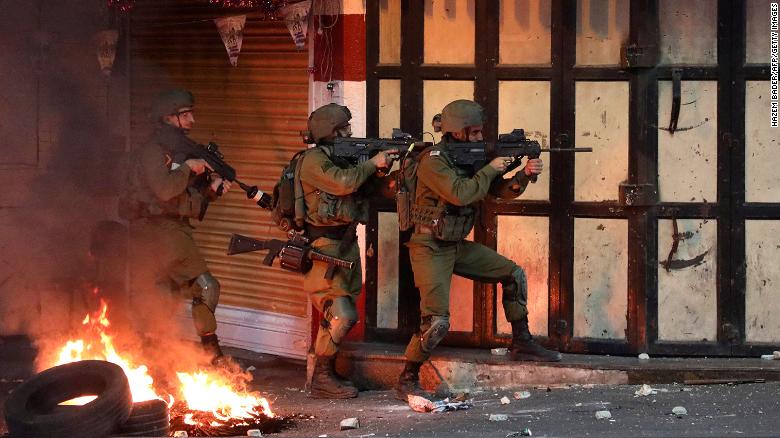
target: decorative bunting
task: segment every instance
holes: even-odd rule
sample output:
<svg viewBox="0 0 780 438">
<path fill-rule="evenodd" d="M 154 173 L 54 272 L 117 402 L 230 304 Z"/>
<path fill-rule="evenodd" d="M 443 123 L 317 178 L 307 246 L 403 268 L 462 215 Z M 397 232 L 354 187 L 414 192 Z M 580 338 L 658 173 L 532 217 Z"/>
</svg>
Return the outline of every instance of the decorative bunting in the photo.
<svg viewBox="0 0 780 438">
<path fill-rule="evenodd" d="M 135 3 L 135 0 L 108 0 L 109 7 L 113 7 L 121 12 L 129 12 L 133 7 Z"/>
<path fill-rule="evenodd" d="M 113 29 L 99 31 L 95 34 L 94 38 L 97 48 L 97 56 L 102 73 L 107 76 L 111 76 L 112 67 L 115 59 L 118 36 L 118 31 Z"/>
<path fill-rule="evenodd" d="M 241 49 L 243 34 L 243 30 L 245 26 L 246 19 L 246 15 L 241 15 L 237 16 L 233 16 L 218 18 L 214 20 L 227 51 L 231 65 L 236 66 L 239 53 Z"/>
<path fill-rule="evenodd" d="M 280 13 L 284 18 L 296 46 L 298 50 L 303 50 L 305 46 L 306 41 L 309 13 L 311 5 L 311 0 L 305 0 L 300 2 L 288 5 L 280 9 Z"/>
</svg>

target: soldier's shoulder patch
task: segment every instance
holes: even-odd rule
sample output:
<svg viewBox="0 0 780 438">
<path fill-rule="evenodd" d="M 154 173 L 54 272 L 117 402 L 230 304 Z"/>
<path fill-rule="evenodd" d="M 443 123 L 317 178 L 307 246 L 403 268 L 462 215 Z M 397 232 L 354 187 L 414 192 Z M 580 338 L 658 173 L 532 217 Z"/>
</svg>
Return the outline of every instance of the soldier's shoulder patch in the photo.
<svg viewBox="0 0 780 438">
<path fill-rule="evenodd" d="M 321 169 L 323 172 L 327 172 L 330 168 L 334 167 L 334 163 L 328 160 L 325 160 L 321 165 Z"/>
<path fill-rule="evenodd" d="M 437 150 L 434 150 L 429 153 L 429 156 L 439 156 L 441 155 L 441 151 Z"/>
</svg>

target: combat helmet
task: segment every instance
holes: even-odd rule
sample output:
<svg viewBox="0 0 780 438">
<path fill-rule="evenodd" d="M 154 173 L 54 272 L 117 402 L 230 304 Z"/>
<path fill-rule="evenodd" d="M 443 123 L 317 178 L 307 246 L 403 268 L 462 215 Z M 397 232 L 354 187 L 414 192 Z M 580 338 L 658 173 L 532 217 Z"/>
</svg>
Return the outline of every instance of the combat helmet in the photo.
<svg viewBox="0 0 780 438">
<path fill-rule="evenodd" d="M 484 117 L 483 108 L 474 101 L 461 99 L 462 100 L 456 100 L 446 105 L 441 112 L 441 129 L 442 133 L 447 133 L 458 132 L 467 127 L 481 125 L 484 123 Z"/>
<path fill-rule="evenodd" d="M 308 141 L 315 143 L 319 142 L 323 139 L 333 134 L 334 130 L 347 124 L 352 118 L 351 113 L 347 107 L 334 103 L 330 103 L 319 108 L 312 112 L 308 120 Z"/>
<path fill-rule="evenodd" d="M 192 107 L 194 104 L 194 97 L 190 91 L 183 89 L 171 89 L 160 92 L 155 98 L 151 107 L 150 116 L 153 120 L 159 120 L 166 116 L 176 114 L 179 109 L 186 107 Z"/>
</svg>

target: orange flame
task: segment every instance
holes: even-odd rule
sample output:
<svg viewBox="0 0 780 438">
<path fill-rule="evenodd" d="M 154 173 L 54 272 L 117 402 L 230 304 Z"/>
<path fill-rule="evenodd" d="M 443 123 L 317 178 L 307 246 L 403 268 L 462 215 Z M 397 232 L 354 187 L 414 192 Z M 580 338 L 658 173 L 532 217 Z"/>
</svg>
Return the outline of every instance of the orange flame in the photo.
<svg viewBox="0 0 780 438">
<path fill-rule="evenodd" d="M 88 313 L 82 321 L 84 327 L 83 338 L 67 341 L 60 350 L 56 360 L 51 366 L 55 366 L 76 361 L 88 359 L 105 360 L 119 365 L 124 371 L 129 381 L 134 402 L 156 399 L 166 400 L 169 406 L 173 405 L 174 397 L 169 394 L 162 395 L 155 391 L 153 378 L 148 374 L 148 366 L 135 364 L 127 354 L 120 354 L 116 349 L 113 342 L 114 337 L 108 333 L 109 324 L 107 303 L 101 299 L 99 311 L 91 315 Z M 185 402 L 190 410 L 209 412 L 218 420 L 225 421 L 232 418 L 252 418 L 262 414 L 271 417 L 275 416 L 268 401 L 257 393 L 237 390 L 227 377 L 215 372 L 200 370 L 187 372 L 183 371 L 176 373 L 180 383 L 179 389 Z M 96 396 L 83 396 L 61 404 L 85 404 L 93 400 Z M 185 422 L 189 424 L 199 424 L 192 413 L 185 415 Z M 211 425 L 218 426 L 220 421 L 212 421 Z"/>
</svg>

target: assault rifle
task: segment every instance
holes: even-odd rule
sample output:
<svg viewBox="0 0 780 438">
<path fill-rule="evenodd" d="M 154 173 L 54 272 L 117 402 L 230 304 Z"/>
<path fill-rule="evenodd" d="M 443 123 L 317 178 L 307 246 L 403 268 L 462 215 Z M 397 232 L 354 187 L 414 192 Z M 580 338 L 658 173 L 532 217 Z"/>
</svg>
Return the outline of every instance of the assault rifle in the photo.
<svg viewBox="0 0 780 438">
<path fill-rule="evenodd" d="M 224 155 L 219 151 L 219 147 L 215 142 L 210 142 L 206 145 L 197 144 L 193 142 L 192 146 L 189 150 L 185 159 L 194 158 L 199 158 L 205 160 L 211 167 L 215 173 L 225 180 L 238 184 L 241 189 L 246 193 L 248 199 L 255 201 L 259 207 L 269 210 L 272 208 L 272 197 L 266 193 L 262 192 L 257 186 L 250 186 L 238 180 L 236 170 L 224 160 Z M 218 195 L 222 195 L 222 186 L 220 186 L 217 192 Z"/>
<path fill-rule="evenodd" d="M 328 264 L 328 269 L 325 275 L 326 279 L 332 279 L 336 266 L 352 270 L 353 262 L 323 254 L 310 247 L 310 239 L 292 230 L 288 234 L 289 240 L 285 242 L 278 239 L 260 240 L 237 234 L 232 235 L 227 254 L 231 255 L 268 249 L 268 253 L 262 263 L 267 266 L 272 266 L 274 259 L 279 258 L 281 268 L 304 274 L 310 270 L 314 261 L 321 261 Z"/>
<path fill-rule="evenodd" d="M 519 166 L 523 157 L 530 159 L 538 158 L 542 152 L 592 152 L 592 148 L 587 147 L 577 148 L 542 148 L 538 141 L 527 139 L 523 129 L 514 129 L 511 133 L 499 135 L 498 141 L 492 145 L 492 151 L 488 150 L 490 145 L 485 142 L 447 143 L 448 155 L 457 167 L 469 167 L 476 171 L 483 167 L 496 157 L 507 157 L 512 159 L 505 172 L 509 172 Z M 530 179 L 535 182 L 535 176 Z"/>
<path fill-rule="evenodd" d="M 404 133 L 399 128 L 394 128 L 390 139 L 355 138 L 349 137 L 338 137 L 334 139 L 333 151 L 333 155 L 345 159 L 353 164 L 358 164 L 366 161 L 381 151 L 397 150 L 398 154 L 392 154 L 390 158 L 398 159 L 401 154 L 405 154 L 414 147 L 426 145 L 425 143 L 415 140 L 411 134 Z"/>
</svg>

